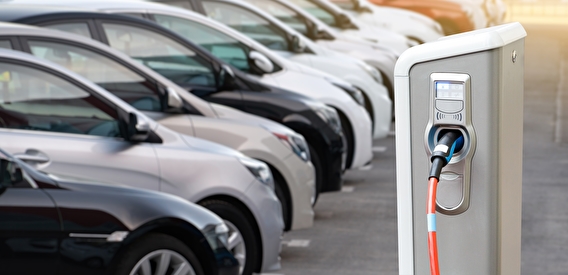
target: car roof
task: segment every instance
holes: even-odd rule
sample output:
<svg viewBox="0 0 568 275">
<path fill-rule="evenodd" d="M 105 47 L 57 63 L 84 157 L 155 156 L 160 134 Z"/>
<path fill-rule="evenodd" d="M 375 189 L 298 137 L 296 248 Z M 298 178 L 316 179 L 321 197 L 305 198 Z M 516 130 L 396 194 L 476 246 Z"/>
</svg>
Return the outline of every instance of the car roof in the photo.
<svg viewBox="0 0 568 275">
<path fill-rule="evenodd" d="M 82 8 L 90 10 L 109 9 L 133 8 L 144 9 L 150 7 L 154 8 L 157 6 L 164 10 L 174 10 L 178 8 L 176 7 L 161 3 L 152 2 L 136 0 L 122 0 L 118 1 L 110 0 L 58 0 L 50 3 L 46 3 L 45 0 L 7 0 L 4 2 L 0 2 L 0 3 L 22 5 L 33 5 L 37 6 L 46 5 L 53 7 L 57 6 L 66 7 Z M 197 14 L 199 14 L 189 10 L 187 11 Z"/>
<path fill-rule="evenodd" d="M 10 2 L 0 2 L 0 15 L 1 21 L 10 21 L 12 22 L 20 19 L 56 13 L 65 12 L 89 11 L 88 10 L 75 8 L 55 7 L 51 6 L 29 5 L 18 5 L 10 4 Z"/>
</svg>

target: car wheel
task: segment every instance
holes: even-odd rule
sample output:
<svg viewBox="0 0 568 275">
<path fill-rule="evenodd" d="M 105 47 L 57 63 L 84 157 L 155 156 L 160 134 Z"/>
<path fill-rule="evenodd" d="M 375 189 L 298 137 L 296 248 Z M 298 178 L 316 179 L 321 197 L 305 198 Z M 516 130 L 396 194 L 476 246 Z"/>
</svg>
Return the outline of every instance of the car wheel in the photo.
<svg viewBox="0 0 568 275">
<path fill-rule="evenodd" d="M 311 160 L 313 167 L 314 165 L 315 175 L 315 191 L 314 189 L 315 197 L 312 206 L 315 206 L 316 203 L 323 186 L 323 174 L 321 162 L 318 155 L 314 148 L 310 145 L 308 144 Z"/>
<path fill-rule="evenodd" d="M 239 262 L 240 265 L 239 274 L 246 275 L 251 275 L 256 271 L 260 269 L 261 245 L 261 240 L 258 240 L 255 233 L 252 221 L 236 206 L 221 200 L 207 200 L 200 203 L 200 205 L 212 211 L 224 220 L 229 229 L 228 249 Z"/>
<path fill-rule="evenodd" d="M 124 255 L 121 257 L 115 274 L 120 275 L 134 275 L 151 274 L 172 275 L 176 274 L 191 275 L 205 275 L 200 264 L 195 255 L 190 248 L 176 238 L 164 234 L 152 233 L 143 237 L 139 240 L 128 247 Z"/>
</svg>

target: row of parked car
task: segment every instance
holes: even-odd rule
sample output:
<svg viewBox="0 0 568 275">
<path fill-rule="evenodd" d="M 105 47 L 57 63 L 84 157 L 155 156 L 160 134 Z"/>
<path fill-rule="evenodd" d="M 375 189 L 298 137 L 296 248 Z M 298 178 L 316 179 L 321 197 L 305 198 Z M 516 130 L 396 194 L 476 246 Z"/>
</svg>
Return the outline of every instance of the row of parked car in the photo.
<svg viewBox="0 0 568 275">
<path fill-rule="evenodd" d="M 394 62 L 409 47 L 443 37 L 442 28 L 433 20 L 410 11 L 377 7 L 359 0 L 338 6 L 327 0 L 160 0 L 168 4 L 128 0 L 61 0 L 50 3 L 40 0 L 8 0 L 0 3 L 0 95 L 0 266 L 10 274 L 248 274 L 278 270 L 282 232 L 313 226 L 313 208 L 320 193 L 341 190 L 344 170 L 368 168 L 372 159 L 372 140 L 383 138 L 390 132 L 394 94 Z"/>
</svg>

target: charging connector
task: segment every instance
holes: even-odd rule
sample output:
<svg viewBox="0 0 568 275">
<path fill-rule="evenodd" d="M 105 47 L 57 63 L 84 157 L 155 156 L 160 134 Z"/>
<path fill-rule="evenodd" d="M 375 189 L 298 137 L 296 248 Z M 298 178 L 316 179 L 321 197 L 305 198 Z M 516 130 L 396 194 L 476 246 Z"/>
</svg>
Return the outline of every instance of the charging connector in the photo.
<svg viewBox="0 0 568 275">
<path fill-rule="evenodd" d="M 457 130 L 451 130 L 445 132 L 441 137 L 438 142 L 433 151 L 430 159 L 432 163 L 432 166 L 430 171 L 429 178 L 434 177 L 437 179 L 440 177 L 441 169 L 449 163 L 454 155 L 456 153 L 462 150 L 464 143 L 464 138 L 461 132 Z"/>
<path fill-rule="evenodd" d="M 442 168 L 450 162 L 455 153 L 459 152 L 463 148 L 464 140 L 462 133 L 459 131 L 446 131 L 442 136 L 433 150 L 431 158 L 432 166 L 430 170 L 429 179 L 427 205 L 428 244 L 431 275 L 439 275 L 440 273 L 439 268 L 436 229 L 436 191 Z"/>
</svg>

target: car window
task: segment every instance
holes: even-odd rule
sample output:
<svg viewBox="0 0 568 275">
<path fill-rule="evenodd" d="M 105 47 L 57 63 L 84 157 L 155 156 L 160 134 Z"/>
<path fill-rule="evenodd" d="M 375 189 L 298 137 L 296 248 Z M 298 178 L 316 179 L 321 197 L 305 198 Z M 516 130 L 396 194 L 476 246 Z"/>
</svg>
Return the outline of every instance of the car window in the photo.
<svg viewBox="0 0 568 275">
<path fill-rule="evenodd" d="M 118 118 L 116 109 L 104 103 L 89 93 L 75 85 L 55 75 L 33 68 L 4 62 L 0 62 L 0 128 L 18 129 L 77 134 L 111 137 L 120 137 Z"/>
<path fill-rule="evenodd" d="M 250 72 L 250 67 L 248 61 L 248 53 L 250 50 L 246 45 L 227 35 L 212 28 L 193 21 L 177 17 L 155 14 L 154 17 L 158 24 L 171 30 L 190 40 L 206 49 L 214 55 L 224 61 L 245 72 Z"/>
<path fill-rule="evenodd" d="M 204 7 L 207 15 L 215 20 L 225 24 L 248 36 L 264 45 L 270 49 L 287 51 L 290 48 L 284 32 L 274 25 L 254 13 L 229 4 L 214 2 L 203 2 Z"/>
<path fill-rule="evenodd" d="M 305 21 L 296 12 L 289 8 L 275 1 L 269 0 L 246 0 L 246 1 L 267 12 L 278 19 L 286 24 L 295 30 L 305 35 L 308 33 L 308 28 Z"/>
<path fill-rule="evenodd" d="M 10 40 L 0 40 L 0 48 L 8 49 L 12 49 L 12 45 Z"/>
<path fill-rule="evenodd" d="M 211 63 L 198 55 L 183 45 L 165 36 L 142 28 L 111 23 L 104 23 L 103 28 L 110 46 L 123 52 L 138 61 L 169 79 L 177 83 L 207 87 L 216 87 L 215 74 Z"/>
<path fill-rule="evenodd" d="M 341 8 L 343 9 L 350 10 L 355 10 L 355 2 L 352 0 L 331 0 L 331 2 L 335 4 Z"/>
<path fill-rule="evenodd" d="M 162 106 L 159 94 L 156 85 L 139 75 L 133 72 L 128 68 L 109 58 L 93 51 L 70 45 L 57 42 L 37 41 L 30 39 L 28 43 L 33 54 L 41 58 L 46 59 L 59 64 L 74 72 L 79 74 L 109 91 L 140 110 L 149 111 L 162 111 Z"/>
<path fill-rule="evenodd" d="M 330 26 L 338 26 L 337 22 L 336 21 L 335 16 L 324 9 L 311 2 L 307 0 L 289 0 L 293 3 L 297 5 L 307 12 L 309 13 L 320 20 L 326 24 Z"/>
<path fill-rule="evenodd" d="M 28 178 L 24 171 L 20 168 L 18 164 L 4 158 L 0 158 L 0 190 L 3 188 L 29 188 L 33 186 L 27 179 Z"/>
<path fill-rule="evenodd" d="M 45 27 L 51 29 L 63 31 L 72 33 L 89 38 L 92 38 L 91 33 L 89 29 L 88 24 L 84 22 L 79 22 L 75 23 L 69 23 L 55 24 L 44 26 Z"/>
</svg>

